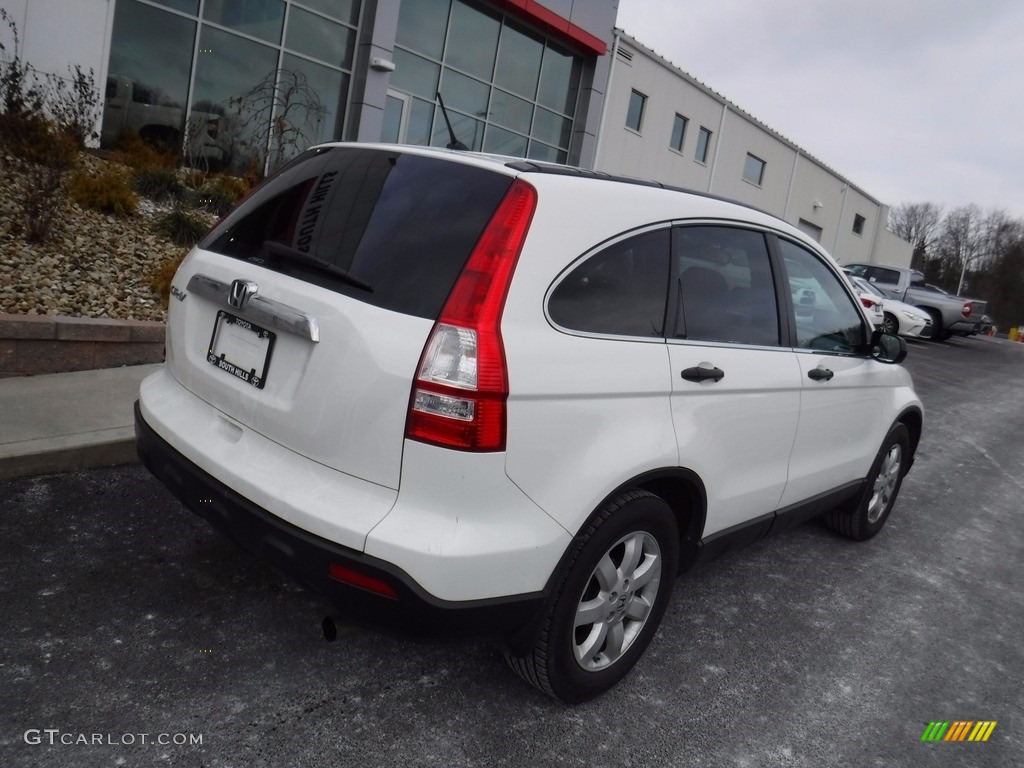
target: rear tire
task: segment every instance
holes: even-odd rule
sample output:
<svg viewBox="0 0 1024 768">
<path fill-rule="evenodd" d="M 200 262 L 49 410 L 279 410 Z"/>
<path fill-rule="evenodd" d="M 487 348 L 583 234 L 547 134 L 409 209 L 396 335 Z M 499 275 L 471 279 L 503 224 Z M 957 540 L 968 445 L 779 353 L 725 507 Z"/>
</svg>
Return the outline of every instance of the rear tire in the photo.
<svg viewBox="0 0 1024 768">
<path fill-rule="evenodd" d="M 867 540 L 877 534 L 883 527 L 892 509 L 910 462 L 910 441 L 908 429 L 901 423 L 891 429 L 877 454 L 866 479 L 864 489 L 854 504 L 838 508 L 827 513 L 824 518 L 827 525 L 835 531 L 849 538 L 859 541 Z"/>
<path fill-rule="evenodd" d="M 522 679 L 551 696 L 570 704 L 592 699 L 611 688 L 631 670 L 652 639 L 668 605 L 678 563 L 678 529 L 674 515 L 664 500 L 645 491 L 630 489 L 617 497 L 594 514 L 579 537 L 560 581 L 547 604 L 532 646 L 522 655 L 506 650 L 505 660 Z"/>
</svg>

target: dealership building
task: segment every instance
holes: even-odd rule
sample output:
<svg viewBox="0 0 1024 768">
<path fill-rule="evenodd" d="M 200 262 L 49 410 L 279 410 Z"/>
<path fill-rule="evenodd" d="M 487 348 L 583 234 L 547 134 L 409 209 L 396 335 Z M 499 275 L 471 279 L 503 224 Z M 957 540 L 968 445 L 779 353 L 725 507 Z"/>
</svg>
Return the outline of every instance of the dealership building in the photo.
<svg viewBox="0 0 1024 768">
<path fill-rule="evenodd" d="M 73 64 L 92 71 L 106 100 L 99 129 L 106 143 L 125 131 L 185 147 L 186 153 L 220 160 L 237 170 L 263 155 L 279 160 L 309 144 L 335 139 L 446 145 L 451 132 L 437 101 L 441 94 L 455 137 L 474 150 L 569 164 L 709 192 L 759 207 L 803 229 L 841 260 L 909 265 L 911 246 L 886 231 L 887 206 L 768 127 L 615 27 L 618 0 L 0 0 L 20 32 L 23 59 L 41 72 L 64 75 Z M 0 40 L 10 43 L 9 30 L 2 28 Z M 288 125 L 284 135 L 270 127 Z"/>
</svg>

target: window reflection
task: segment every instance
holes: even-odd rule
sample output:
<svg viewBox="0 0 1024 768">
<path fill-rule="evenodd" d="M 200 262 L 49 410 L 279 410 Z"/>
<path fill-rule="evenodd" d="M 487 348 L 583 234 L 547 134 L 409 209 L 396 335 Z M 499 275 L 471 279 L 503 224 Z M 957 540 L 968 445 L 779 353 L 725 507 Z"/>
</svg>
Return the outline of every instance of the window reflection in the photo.
<svg viewBox="0 0 1024 768">
<path fill-rule="evenodd" d="M 506 26 L 502 32 L 494 83 L 513 92 L 532 99 L 536 93 L 544 42 L 510 26 Z"/>
<path fill-rule="evenodd" d="M 236 0 L 206 0 L 204 7 L 204 18 L 210 21 L 273 43 L 280 43 L 285 7 L 283 0 L 247 0 L 243 3 Z"/>
<path fill-rule="evenodd" d="M 448 22 L 450 3 L 446 0 L 402 0 L 396 38 L 396 42 L 400 45 L 422 53 L 439 61 L 442 57 L 446 29 Z"/>
<path fill-rule="evenodd" d="M 196 29 L 196 23 L 185 18 L 134 2 L 118 2 L 115 14 L 101 137 L 102 144 L 109 147 L 122 132 L 134 133 L 166 149 L 177 151 L 182 135 Z"/>
<path fill-rule="evenodd" d="M 226 145 L 227 161 L 237 173 L 258 162 L 263 157 L 272 110 L 277 54 L 274 48 L 210 27 L 204 27 L 200 36 L 200 54 L 197 62 L 192 105 L 193 113 L 223 116 L 220 139 Z"/>
<path fill-rule="evenodd" d="M 390 80 L 390 87 L 433 102 L 439 87 L 454 125 L 464 126 L 469 136 L 457 135 L 464 144 L 477 143 L 492 151 L 558 162 L 567 160 L 583 61 L 509 18 L 479 8 L 466 0 L 402 0 L 394 54 L 396 69 Z M 427 107 L 419 107 L 419 115 L 411 114 L 402 141 L 415 144 L 446 144 L 451 140 L 440 116 L 435 117 L 432 131 Z"/>
<path fill-rule="evenodd" d="M 452 9 L 445 60 L 447 64 L 481 78 L 490 81 L 492 77 L 500 27 L 500 20 L 496 17 L 470 7 L 460 2 L 456 2 Z"/>
<path fill-rule="evenodd" d="M 355 39 L 355 31 L 349 28 L 298 8 L 292 8 L 289 15 L 286 45 L 289 49 L 347 69 L 351 68 Z"/>
<path fill-rule="evenodd" d="M 110 145 L 122 130 L 137 134 L 155 145 L 183 153 L 185 164 L 224 167 L 240 172 L 254 163 L 262 170 L 264 157 L 286 158 L 312 144 L 340 137 L 354 51 L 355 30 L 325 17 L 356 23 L 359 13 L 359 0 L 302 0 L 301 5 L 278 0 L 151 0 L 181 13 L 172 13 L 136 0 L 118 0 L 115 10 L 102 136 L 103 144 Z M 287 39 L 288 54 L 281 49 L 283 36 Z M 285 30 L 284 21 L 288 5 L 289 29 Z"/>
</svg>

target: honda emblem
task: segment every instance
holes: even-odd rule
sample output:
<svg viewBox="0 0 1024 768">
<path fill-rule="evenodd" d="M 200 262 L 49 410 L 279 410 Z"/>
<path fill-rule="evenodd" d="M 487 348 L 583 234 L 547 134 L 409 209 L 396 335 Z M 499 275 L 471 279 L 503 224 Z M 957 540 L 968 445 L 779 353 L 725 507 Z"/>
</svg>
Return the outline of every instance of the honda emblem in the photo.
<svg viewBox="0 0 1024 768">
<path fill-rule="evenodd" d="M 240 310 L 245 309 L 248 303 L 258 292 L 258 284 L 252 281 L 234 280 L 231 285 L 228 297 L 228 303 L 230 307 Z"/>
</svg>

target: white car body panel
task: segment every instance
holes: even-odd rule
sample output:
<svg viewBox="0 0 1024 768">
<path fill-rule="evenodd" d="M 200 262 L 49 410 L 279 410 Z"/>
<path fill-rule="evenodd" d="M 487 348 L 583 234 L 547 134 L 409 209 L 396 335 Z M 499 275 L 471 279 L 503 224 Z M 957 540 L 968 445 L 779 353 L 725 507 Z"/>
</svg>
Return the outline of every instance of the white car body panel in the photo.
<svg viewBox="0 0 1024 768">
<path fill-rule="evenodd" d="M 397 497 L 396 491 L 326 467 L 280 445 L 221 413 L 186 389 L 171 376 L 170 369 L 166 366 L 141 382 L 140 407 L 147 422 L 162 438 L 201 469 L 217 478 L 241 495 L 280 518 L 314 534 L 356 550 L 362 550 L 368 533 L 390 511 Z"/>
<path fill-rule="evenodd" d="M 766 349 L 728 345 L 670 342 L 672 386 L 672 415 L 679 447 L 678 462 L 701 477 L 707 491 L 705 537 L 775 510 L 787 484 L 789 460 L 799 421 L 801 398 L 798 364 L 791 349 L 776 348 Z M 719 381 L 694 382 L 682 379 L 681 371 L 694 366 L 717 367 L 726 375 Z"/>
<path fill-rule="evenodd" d="M 249 263 L 196 249 L 174 277 L 173 285 L 184 293 L 192 275 L 201 274 L 230 285 L 234 279 L 252 280 L 259 286 L 259 295 L 302 310 L 317 319 L 321 333 L 317 343 L 277 330 L 264 389 L 258 389 L 211 365 L 206 356 L 218 309 L 232 311 L 192 292 L 170 305 L 168 370 L 183 386 L 227 417 L 318 463 L 394 490 L 398 488 L 402 445 L 412 376 L 433 323 L 429 320 L 391 312 Z"/>
</svg>

